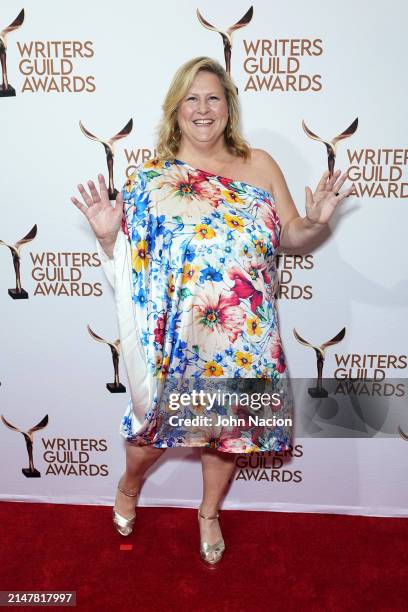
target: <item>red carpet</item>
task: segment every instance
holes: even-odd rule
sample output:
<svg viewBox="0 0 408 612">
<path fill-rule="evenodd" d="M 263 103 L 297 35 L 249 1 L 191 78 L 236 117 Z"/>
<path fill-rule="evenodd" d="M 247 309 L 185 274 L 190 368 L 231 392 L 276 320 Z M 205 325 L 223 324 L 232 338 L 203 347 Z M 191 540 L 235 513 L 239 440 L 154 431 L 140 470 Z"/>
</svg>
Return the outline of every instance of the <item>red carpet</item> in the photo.
<svg viewBox="0 0 408 612">
<path fill-rule="evenodd" d="M 0 590 L 68 590 L 77 592 L 77 609 L 87 611 L 108 609 L 113 612 L 136 610 L 150 611 L 179 610 L 241 612 L 306 609 L 319 611 L 370 610 L 407 610 L 408 580 L 408 520 L 400 518 L 378 518 L 323 514 L 227 511 L 221 512 L 221 524 L 227 549 L 220 566 L 215 569 L 207 569 L 200 560 L 198 552 L 198 529 L 196 511 L 185 509 L 159 508 L 139 508 L 135 532 L 127 539 L 115 533 L 111 524 L 111 507 L 2 502 L 0 506 L 1 532 L 1 567 Z M 133 550 L 120 550 L 120 544 L 133 544 Z"/>
</svg>

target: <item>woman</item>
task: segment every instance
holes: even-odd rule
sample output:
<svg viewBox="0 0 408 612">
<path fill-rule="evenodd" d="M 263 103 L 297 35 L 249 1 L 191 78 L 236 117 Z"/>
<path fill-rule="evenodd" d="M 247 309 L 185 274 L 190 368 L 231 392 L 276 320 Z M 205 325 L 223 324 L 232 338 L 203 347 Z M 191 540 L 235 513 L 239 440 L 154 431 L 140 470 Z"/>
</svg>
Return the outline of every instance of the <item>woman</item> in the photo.
<svg viewBox="0 0 408 612">
<path fill-rule="evenodd" d="M 160 407 L 158 385 L 170 375 L 198 380 L 249 378 L 283 379 L 288 375 L 278 328 L 274 293 L 277 276 L 275 261 L 278 248 L 285 252 L 308 253 L 327 235 L 328 222 L 336 208 L 352 190 L 338 193 L 346 178 L 337 171 L 331 179 L 325 171 L 314 193 L 306 187 L 306 216 L 300 217 L 278 164 L 263 150 L 251 149 L 238 132 L 238 103 L 235 85 L 219 63 L 207 57 L 198 57 L 184 64 L 175 75 L 165 99 L 157 146 L 158 158 L 138 166 L 111 207 L 103 175 L 98 175 L 99 191 L 93 181 L 88 181 L 89 193 L 82 184 L 78 185 L 84 204 L 72 196 L 72 201 L 85 215 L 95 234 L 104 270 L 114 287 L 122 349 L 131 391 L 131 400 L 121 425 L 121 433 L 126 439 L 126 469 L 120 480 L 113 510 L 113 522 L 119 534 L 130 535 L 135 520 L 134 499 L 139 493 L 144 473 L 169 446 L 200 446 L 203 478 L 203 498 L 198 512 L 201 558 L 212 565 L 220 561 L 225 547 L 218 520 L 220 502 L 233 472 L 237 452 L 281 450 L 289 447 L 290 428 L 256 429 L 218 428 L 172 428 L 168 419 L 169 404 Z"/>
</svg>

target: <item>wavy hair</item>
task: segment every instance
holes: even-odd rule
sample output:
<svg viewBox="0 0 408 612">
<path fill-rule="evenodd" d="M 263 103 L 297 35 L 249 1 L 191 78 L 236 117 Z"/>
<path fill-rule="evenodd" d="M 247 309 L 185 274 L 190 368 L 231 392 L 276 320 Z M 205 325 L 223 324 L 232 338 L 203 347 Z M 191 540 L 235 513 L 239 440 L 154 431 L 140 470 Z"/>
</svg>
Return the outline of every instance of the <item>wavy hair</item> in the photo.
<svg viewBox="0 0 408 612">
<path fill-rule="evenodd" d="M 217 61 L 205 56 L 200 56 L 188 61 L 179 68 L 173 78 L 162 105 L 163 115 L 157 130 L 157 141 L 156 150 L 158 159 L 163 161 L 175 158 L 178 151 L 181 139 L 181 131 L 178 124 L 177 117 L 178 107 L 192 84 L 194 79 L 199 71 L 208 71 L 218 76 L 225 93 L 228 109 L 228 121 L 224 132 L 225 144 L 232 153 L 247 160 L 250 154 L 250 147 L 241 135 L 239 129 L 239 106 L 236 86 L 227 72 Z"/>
</svg>

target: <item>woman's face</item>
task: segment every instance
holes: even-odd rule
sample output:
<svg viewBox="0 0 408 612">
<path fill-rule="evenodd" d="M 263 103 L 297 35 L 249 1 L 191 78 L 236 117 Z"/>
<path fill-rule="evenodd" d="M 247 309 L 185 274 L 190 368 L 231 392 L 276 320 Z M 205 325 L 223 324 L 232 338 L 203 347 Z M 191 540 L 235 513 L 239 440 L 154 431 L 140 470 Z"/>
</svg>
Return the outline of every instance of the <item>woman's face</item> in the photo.
<svg viewBox="0 0 408 612">
<path fill-rule="evenodd" d="M 178 124 L 182 134 L 182 142 L 185 138 L 190 144 L 215 143 L 220 137 L 223 134 L 228 121 L 228 106 L 223 87 L 218 77 L 213 73 L 204 70 L 198 72 L 190 88 L 178 107 L 177 116 Z"/>
</svg>

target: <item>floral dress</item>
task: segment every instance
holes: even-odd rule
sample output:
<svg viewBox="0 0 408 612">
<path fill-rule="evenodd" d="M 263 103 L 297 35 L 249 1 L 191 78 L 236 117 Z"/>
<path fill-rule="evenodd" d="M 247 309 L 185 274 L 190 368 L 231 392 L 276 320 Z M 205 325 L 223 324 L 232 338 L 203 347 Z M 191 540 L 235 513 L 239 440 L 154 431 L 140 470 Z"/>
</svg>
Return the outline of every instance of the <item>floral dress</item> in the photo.
<svg viewBox="0 0 408 612">
<path fill-rule="evenodd" d="M 276 299 L 278 280 L 276 253 L 279 242 L 281 226 L 271 194 L 255 186 L 194 168 L 179 160 L 161 161 L 156 159 L 140 164 L 123 187 L 124 211 L 122 231 L 130 246 L 133 307 L 144 352 L 147 376 L 156 383 L 152 402 L 146 408 L 142 427 L 135 417 L 131 400 L 121 422 L 120 432 L 130 444 L 153 445 L 160 448 L 182 446 L 209 446 L 225 452 L 281 451 L 290 448 L 292 403 L 287 366 L 279 332 Z M 277 410 L 278 424 L 266 424 L 259 415 L 266 410 L 257 408 L 257 419 L 248 419 L 254 412 L 252 406 L 244 408 L 240 399 L 227 408 L 223 402 L 215 402 L 218 415 L 225 417 L 223 425 L 217 424 L 220 419 L 202 424 L 183 424 L 187 417 L 209 416 L 208 407 L 204 402 L 180 406 L 178 422 L 169 418 L 176 410 L 169 408 L 169 392 L 180 388 L 181 381 L 191 387 L 218 391 L 236 389 L 243 379 L 249 379 L 252 395 L 268 383 L 270 389 L 281 389 Z"/>
</svg>

